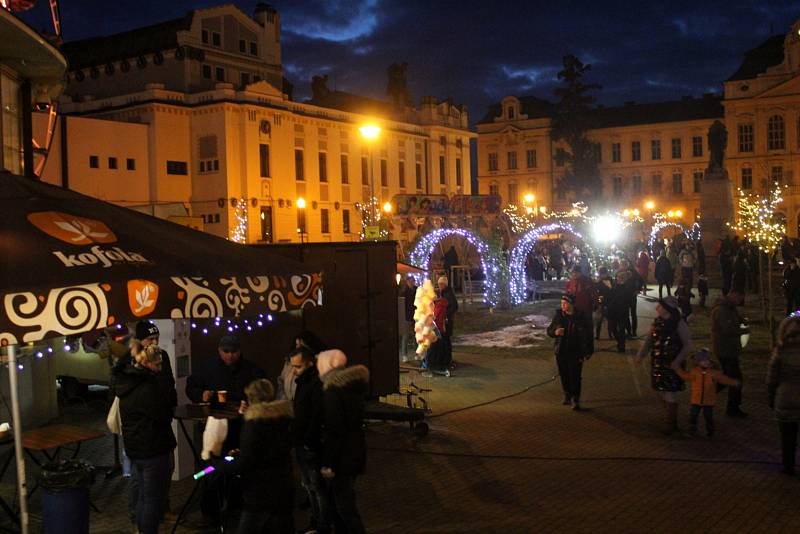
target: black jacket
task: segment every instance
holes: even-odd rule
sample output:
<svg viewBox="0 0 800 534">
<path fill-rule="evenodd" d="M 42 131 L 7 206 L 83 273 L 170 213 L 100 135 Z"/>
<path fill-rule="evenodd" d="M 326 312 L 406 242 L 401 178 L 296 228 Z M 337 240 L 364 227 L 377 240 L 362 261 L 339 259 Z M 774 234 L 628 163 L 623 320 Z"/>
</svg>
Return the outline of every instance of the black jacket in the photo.
<svg viewBox="0 0 800 534">
<path fill-rule="evenodd" d="M 453 319 L 455 313 L 458 311 L 459 307 L 458 301 L 455 293 L 451 286 L 447 285 L 441 292 L 441 296 L 446 299 L 448 303 L 447 310 L 447 316 L 449 321 Z"/>
<path fill-rule="evenodd" d="M 312 366 L 294 380 L 297 386 L 293 402 L 294 419 L 292 430 L 292 439 L 294 447 L 306 447 L 315 452 L 320 452 L 322 427 L 324 411 L 323 404 L 323 388 L 316 366 Z"/>
<path fill-rule="evenodd" d="M 405 318 L 406 322 L 414 322 L 414 314 L 416 309 L 414 303 L 416 294 L 417 286 L 409 287 L 406 285 L 403 291 L 404 301 L 404 306 Z"/>
<path fill-rule="evenodd" d="M 591 354 L 591 331 L 587 327 L 587 322 L 584 315 L 576 311 L 570 315 L 565 314 L 559 309 L 555 314 L 552 321 L 547 330 L 547 334 L 551 337 L 555 338 L 554 345 L 554 352 L 556 356 L 567 357 L 581 359 Z M 565 331 L 563 336 L 556 336 L 555 332 L 558 327 L 563 327 Z"/>
<path fill-rule="evenodd" d="M 235 365 L 226 365 L 219 356 L 201 361 L 198 365 L 196 370 L 188 377 L 185 390 L 188 397 L 195 403 L 202 402 L 202 395 L 204 390 L 215 391 L 227 391 L 227 399 L 229 403 L 238 404 L 241 400 L 245 400 L 244 389 L 250 382 L 260 378 L 265 378 L 265 373 L 257 366 L 242 357 Z"/>
<path fill-rule="evenodd" d="M 147 459 L 171 452 L 177 446 L 171 425 L 177 400 L 174 380 L 166 352 L 161 356 L 166 363 L 158 374 L 134 365 L 130 351 L 117 362 L 113 369 L 111 385 L 113 394 L 120 398 L 120 412 L 125 452 L 132 459 Z"/>
<path fill-rule="evenodd" d="M 294 488 L 292 473 L 290 428 L 292 413 L 289 401 L 277 401 L 266 403 L 256 403 L 249 406 L 244 415 L 244 423 L 241 431 L 239 453 L 232 462 L 216 461 L 214 465 L 224 473 L 241 476 L 244 509 L 249 511 L 274 510 L 291 510 Z"/>
<path fill-rule="evenodd" d="M 366 442 L 363 427 L 365 400 L 368 392 L 369 372 L 362 364 L 342 369 L 335 369 L 330 371 L 322 378 L 324 391 L 323 467 L 330 467 L 336 475 L 353 476 L 364 472 L 366 465 Z"/>
<path fill-rule="evenodd" d="M 672 284 L 674 276 L 673 268 L 668 258 L 664 255 L 659 257 L 655 265 L 655 276 L 659 284 Z"/>
</svg>

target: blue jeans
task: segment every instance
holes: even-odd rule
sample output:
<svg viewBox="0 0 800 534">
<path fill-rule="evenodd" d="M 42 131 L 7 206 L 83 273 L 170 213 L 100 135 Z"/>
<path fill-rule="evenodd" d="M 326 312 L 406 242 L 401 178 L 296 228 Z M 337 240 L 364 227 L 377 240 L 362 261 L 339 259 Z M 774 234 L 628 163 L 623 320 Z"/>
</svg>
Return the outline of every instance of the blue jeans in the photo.
<svg viewBox="0 0 800 534">
<path fill-rule="evenodd" d="M 138 490 L 136 505 L 136 521 L 139 531 L 143 534 L 157 534 L 159 524 L 168 492 L 170 477 L 170 452 L 162 455 L 146 459 L 133 459 L 132 463 L 135 468 L 136 486 Z"/>
<path fill-rule="evenodd" d="M 318 527 L 318 531 L 325 532 L 330 529 L 327 519 L 329 515 L 328 508 L 328 498 L 326 494 L 326 490 L 320 472 L 320 467 L 315 453 L 299 445 L 295 451 L 299 469 L 302 486 L 308 494 L 311 510 L 311 521 Z"/>
</svg>

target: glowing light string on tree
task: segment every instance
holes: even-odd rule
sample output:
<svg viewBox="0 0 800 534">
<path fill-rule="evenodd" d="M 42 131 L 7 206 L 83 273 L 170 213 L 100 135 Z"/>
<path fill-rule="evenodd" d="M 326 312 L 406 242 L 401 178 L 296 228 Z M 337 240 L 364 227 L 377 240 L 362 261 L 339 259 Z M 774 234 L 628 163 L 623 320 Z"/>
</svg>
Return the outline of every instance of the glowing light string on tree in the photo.
<svg viewBox="0 0 800 534">
<path fill-rule="evenodd" d="M 231 241 L 244 244 L 247 239 L 248 217 L 247 198 L 239 198 L 235 207 L 236 208 L 235 212 L 236 224 L 232 232 Z"/>
<path fill-rule="evenodd" d="M 519 304 L 525 301 L 527 294 L 528 286 L 528 282 L 525 270 L 525 261 L 528 255 L 533 249 L 537 241 L 543 236 L 551 233 L 560 232 L 568 232 L 585 242 L 583 236 L 571 225 L 567 223 L 552 223 L 547 225 L 536 228 L 530 231 L 520 238 L 514 247 L 511 252 L 509 266 L 510 275 L 509 280 L 510 291 L 512 303 Z"/>
<path fill-rule="evenodd" d="M 422 236 L 409 255 L 410 264 L 430 270 L 430 261 L 436 247 L 443 238 L 454 236 L 459 236 L 475 247 L 479 255 L 484 277 L 483 299 L 486 304 L 493 308 L 497 305 L 499 297 L 499 280 L 501 271 L 500 258 L 493 252 L 485 241 L 468 230 L 457 228 L 440 228 Z M 422 283 L 424 277 L 422 273 L 414 275 L 418 285 Z"/>
</svg>

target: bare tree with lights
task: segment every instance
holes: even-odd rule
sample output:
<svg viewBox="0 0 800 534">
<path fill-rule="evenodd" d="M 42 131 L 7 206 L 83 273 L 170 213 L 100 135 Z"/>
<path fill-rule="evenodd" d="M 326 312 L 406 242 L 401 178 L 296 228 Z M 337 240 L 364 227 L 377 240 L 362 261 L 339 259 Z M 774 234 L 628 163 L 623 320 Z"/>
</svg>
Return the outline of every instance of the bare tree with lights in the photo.
<svg viewBox="0 0 800 534">
<path fill-rule="evenodd" d="M 751 194 L 745 194 L 740 188 L 737 215 L 737 221 L 730 226 L 738 232 L 744 235 L 750 242 L 758 247 L 760 252 L 767 255 L 768 272 L 767 276 L 768 292 L 768 301 L 765 313 L 765 319 L 768 320 L 772 341 L 772 333 L 774 329 L 773 303 L 772 265 L 775 254 L 786 231 L 785 221 L 778 214 L 777 206 L 783 202 L 782 194 L 783 186 L 775 181 L 767 196 L 762 196 Z"/>
</svg>

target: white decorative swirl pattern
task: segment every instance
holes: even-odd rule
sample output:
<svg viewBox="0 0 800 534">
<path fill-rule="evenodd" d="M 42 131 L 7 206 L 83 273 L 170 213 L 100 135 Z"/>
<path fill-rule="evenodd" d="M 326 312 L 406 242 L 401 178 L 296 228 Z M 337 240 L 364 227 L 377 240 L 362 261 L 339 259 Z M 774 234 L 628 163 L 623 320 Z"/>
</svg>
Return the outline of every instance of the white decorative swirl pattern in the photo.
<svg viewBox="0 0 800 534">
<path fill-rule="evenodd" d="M 186 292 L 186 295 L 182 317 L 187 317 L 207 318 L 223 316 L 223 306 L 218 296 L 210 289 L 203 286 L 208 284 L 201 278 L 189 278 L 173 277 L 172 281 Z M 170 315 L 174 318 L 177 316 L 176 312 L 181 312 L 175 308 Z"/>
<path fill-rule="evenodd" d="M 303 295 L 307 290 L 313 278 L 309 275 L 293 275 L 291 278 L 292 291 L 298 295 Z"/>
<path fill-rule="evenodd" d="M 6 294 L 4 298 L 4 310 L 9 322 L 20 328 L 31 329 L 23 335 L 22 342 L 39 341 L 51 333 L 66 335 L 76 334 L 107 326 L 108 316 L 108 301 L 105 293 L 98 283 L 50 290 L 43 303 L 39 302 L 36 295 L 30 292 Z"/>
<path fill-rule="evenodd" d="M 286 311 L 286 302 L 285 297 L 281 291 L 276 289 L 270 292 L 268 296 L 268 306 L 271 311 L 279 312 Z"/>
<path fill-rule="evenodd" d="M 221 286 L 226 287 L 225 294 L 225 303 L 228 308 L 234 311 L 234 315 L 238 316 L 251 299 L 249 289 L 241 287 L 235 277 L 231 278 L 224 278 L 220 279 Z"/>
</svg>

